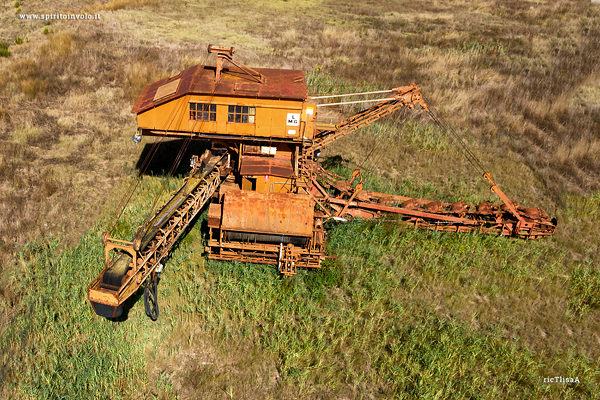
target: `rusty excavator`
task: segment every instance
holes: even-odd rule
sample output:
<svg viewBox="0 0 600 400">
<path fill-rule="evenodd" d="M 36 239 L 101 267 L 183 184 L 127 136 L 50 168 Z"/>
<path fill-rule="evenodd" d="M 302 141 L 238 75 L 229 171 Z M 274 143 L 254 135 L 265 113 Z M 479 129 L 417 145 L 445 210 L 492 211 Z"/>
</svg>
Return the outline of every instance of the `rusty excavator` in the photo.
<svg viewBox="0 0 600 400">
<path fill-rule="evenodd" d="M 502 203 L 469 204 L 464 201 L 449 203 L 374 192 L 364 189 L 360 171 L 355 171 L 350 181 L 327 171 L 316 161 L 319 151 L 338 140 L 400 109 L 422 109 L 441 127 L 444 123 L 425 102 L 416 84 L 381 91 L 331 96 L 308 97 L 304 71 L 280 69 L 252 69 L 233 59 L 235 49 L 209 45 L 208 52 L 217 56 L 216 66 L 197 65 L 154 83 L 146 85 L 133 106 L 132 113 L 137 114 L 137 130 L 133 140 L 139 142 L 143 136 L 184 139 L 184 147 L 194 140 L 208 140 L 212 146 L 203 154 L 192 157 L 190 174 L 164 204 L 140 226 L 131 241 L 113 239 L 108 232 L 101 235 L 105 250 L 105 267 L 87 288 L 88 298 L 97 315 L 115 319 L 122 314 L 124 302 L 144 285 L 145 312 L 153 319 L 158 318 L 157 283 L 165 259 L 173 246 L 203 209 L 208 206 L 208 242 L 205 249 L 209 259 L 273 264 L 283 276 L 295 275 L 298 268 L 319 268 L 326 257 L 324 222 L 330 219 L 343 221 L 353 218 L 377 218 L 392 213 L 407 224 L 433 231 L 468 232 L 532 239 L 554 235 L 557 220 L 551 219 L 539 208 L 524 208 L 509 200 L 470 150 L 464 145 L 465 156 L 476 165 Z M 371 106 L 336 125 L 317 123 L 317 111 L 324 106 L 372 102 Z M 360 95 L 384 95 L 381 99 L 331 103 L 332 99 Z M 141 174 L 155 152 L 158 140 L 140 169 Z"/>
</svg>

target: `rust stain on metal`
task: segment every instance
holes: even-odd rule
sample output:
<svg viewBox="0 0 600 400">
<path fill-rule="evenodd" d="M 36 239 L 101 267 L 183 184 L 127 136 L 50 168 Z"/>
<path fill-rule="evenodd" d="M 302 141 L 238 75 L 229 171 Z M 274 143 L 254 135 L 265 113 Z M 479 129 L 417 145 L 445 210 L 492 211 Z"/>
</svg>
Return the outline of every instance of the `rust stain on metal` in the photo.
<svg viewBox="0 0 600 400">
<path fill-rule="evenodd" d="M 400 206 L 402 208 L 411 210 L 416 209 L 419 207 L 419 203 L 417 199 L 409 199 L 402 203 Z"/>
<path fill-rule="evenodd" d="M 260 85 L 259 83 L 249 82 L 238 82 L 234 84 L 234 89 L 237 95 L 238 94 L 244 95 L 247 94 L 257 94 L 260 90 Z"/>
<path fill-rule="evenodd" d="M 288 178 L 295 174 L 291 159 L 269 157 L 249 156 L 243 156 L 242 159 L 240 169 L 240 175 L 245 176 L 252 176 L 263 175 L 276 176 Z"/>
<path fill-rule="evenodd" d="M 330 202 L 334 204 L 340 204 L 359 207 L 361 208 L 375 210 L 385 212 L 398 213 L 411 216 L 425 218 L 430 218 L 442 221 L 457 222 L 464 223 L 462 224 L 476 225 L 478 221 L 475 221 L 463 218 L 459 218 L 451 216 L 437 214 L 430 212 L 417 211 L 416 209 L 411 209 L 399 207 L 393 207 L 383 206 L 376 203 L 356 202 L 350 203 L 346 200 L 340 199 L 330 199 Z"/>
<path fill-rule="evenodd" d="M 441 207 L 441 202 L 439 201 L 431 201 L 425 205 L 425 208 L 429 211 L 433 212 L 437 212 L 440 211 Z"/>
<path fill-rule="evenodd" d="M 466 202 L 463 200 L 461 200 L 456 202 L 451 205 L 451 211 L 458 214 L 466 212 L 468 209 Z"/>
<path fill-rule="evenodd" d="M 314 202 L 310 196 L 297 194 L 268 192 L 238 191 L 231 190 L 224 195 L 223 204 L 222 229 L 232 231 L 252 232 L 298 236 L 312 236 L 313 232 L 314 212 Z"/>
<path fill-rule="evenodd" d="M 221 220 L 221 204 L 217 203 L 212 203 L 209 205 L 208 214 L 208 226 L 211 227 L 218 228 Z"/>
<path fill-rule="evenodd" d="M 294 174 L 294 170 L 291 159 L 272 157 L 244 156 L 242 159 L 240 169 L 240 174 L 244 176 L 269 175 L 288 178 Z"/>
<path fill-rule="evenodd" d="M 480 203 L 476 207 L 477 211 L 483 214 L 491 214 L 492 212 L 492 210 L 491 203 L 488 201 Z"/>
</svg>

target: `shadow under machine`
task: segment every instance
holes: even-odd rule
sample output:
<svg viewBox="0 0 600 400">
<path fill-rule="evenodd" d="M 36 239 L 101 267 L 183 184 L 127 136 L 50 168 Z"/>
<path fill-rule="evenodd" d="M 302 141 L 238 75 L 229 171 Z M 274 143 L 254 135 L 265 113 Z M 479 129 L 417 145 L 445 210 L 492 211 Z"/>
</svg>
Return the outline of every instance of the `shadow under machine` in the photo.
<svg viewBox="0 0 600 400">
<path fill-rule="evenodd" d="M 453 203 L 413 198 L 364 190 L 360 171 L 356 170 L 349 181 L 324 169 L 316 160 L 320 151 L 337 140 L 400 109 L 420 109 L 429 114 L 436 123 L 441 124 L 439 118 L 429 109 L 416 84 L 375 92 L 330 96 L 308 97 L 304 71 L 281 69 L 252 69 L 233 59 L 235 49 L 209 46 L 208 51 L 217 57 L 217 66 L 196 65 L 175 75 L 145 86 L 131 110 L 137 114 L 138 129 L 134 141 L 146 136 L 210 141 L 211 149 L 190 159 L 191 171 L 167 202 L 140 226 L 131 241 L 118 240 L 105 233 L 102 237 L 105 248 L 105 267 L 88 287 L 88 298 L 96 313 L 110 319 L 122 315 L 124 302 L 144 284 L 146 311 L 154 320 L 158 315 L 156 300 L 156 286 L 163 260 L 200 211 L 207 206 L 209 235 L 206 251 L 210 259 L 272 264 L 285 276 L 294 275 L 299 267 L 318 268 L 326 257 L 324 222 L 329 219 L 376 218 L 389 213 L 397 214 L 397 219 L 421 228 L 438 231 L 475 232 L 535 239 L 555 234 L 556 224 L 540 208 L 521 208 L 505 196 L 485 169 L 481 174 L 501 200 L 501 204 L 482 203 L 475 205 L 460 201 Z M 364 103 L 369 107 L 335 125 L 316 122 L 320 107 L 349 103 Z M 377 99 L 332 103 L 332 98 L 379 94 Z"/>
</svg>

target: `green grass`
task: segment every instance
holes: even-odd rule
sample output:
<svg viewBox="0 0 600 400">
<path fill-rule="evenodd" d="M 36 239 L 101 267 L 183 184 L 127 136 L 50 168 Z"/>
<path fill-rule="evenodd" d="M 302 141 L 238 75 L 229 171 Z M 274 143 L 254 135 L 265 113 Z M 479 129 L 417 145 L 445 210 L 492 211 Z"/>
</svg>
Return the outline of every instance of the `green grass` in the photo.
<svg viewBox="0 0 600 400">
<path fill-rule="evenodd" d="M 571 286 L 572 296 L 569 305 L 575 315 L 580 317 L 585 315 L 592 309 L 600 307 L 600 273 L 597 269 L 593 268 L 590 261 L 585 266 L 579 265 L 573 272 L 571 279 Z"/>
<path fill-rule="evenodd" d="M 363 92 L 382 90 L 390 88 L 384 88 L 380 85 L 377 85 L 363 81 L 354 81 L 333 76 L 323 71 L 321 66 L 317 66 L 314 70 L 308 71 L 306 75 L 306 83 L 308 88 L 309 94 L 313 96 L 341 94 Z"/>
<path fill-rule="evenodd" d="M 145 391 L 148 382 L 146 353 L 149 346 L 160 346 L 165 325 L 155 326 L 139 306 L 131 309 L 124 321 L 113 322 L 95 315 L 87 300 L 86 287 L 101 270 L 104 262 L 104 251 L 99 239 L 101 232 L 107 230 L 107 226 L 99 225 L 86 233 L 79 244 L 71 249 L 62 249 L 59 237 L 49 237 L 29 244 L 18 252 L 17 261 L 5 279 L 20 301 L 14 309 L 5 300 L 0 309 L 1 314 L 13 310 L 11 319 L 0 337 L 1 371 L 6 390 L 20 398 L 60 398 L 71 399 L 94 398 L 132 398 Z M 146 177 L 135 199 L 135 206 L 126 208 L 123 221 L 115 231 L 116 236 L 129 240 L 135 231 L 135 220 L 143 220 L 150 207 L 151 194 L 166 197 L 176 180 L 163 182 L 167 187 L 166 192 L 160 178 Z M 171 398 L 172 387 L 164 379 L 153 386 L 156 393 Z M 140 299 L 139 295 L 132 297 L 130 304 Z"/>
<path fill-rule="evenodd" d="M 98 273 L 101 262 L 102 247 L 98 240 L 97 231 L 90 231 L 77 247 L 62 252 L 58 251 L 59 240 L 50 238 L 45 241 L 29 245 L 19 253 L 21 267 L 13 272 L 9 278 L 17 284 L 17 294 L 23 298 L 15 309 L 9 325 L 0 338 L 0 349 L 2 368 L 2 379 L 6 388 L 17 397 L 42 399 L 123 398 L 134 397 L 137 385 L 145 382 L 143 350 L 146 342 L 154 340 L 147 335 L 150 322 L 142 312 L 131 312 L 127 322 L 111 322 L 95 317 L 87 301 L 86 284 Z"/>
<path fill-rule="evenodd" d="M 160 376 L 157 382 L 148 384 L 147 355 L 149 349 L 161 346 L 166 325 L 153 325 L 139 306 L 130 310 L 125 321 L 112 322 L 95 315 L 87 300 L 86 287 L 103 267 L 103 248 L 98 237 L 108 226 L 103 224 L 86 233 L 79 244 L 71 249 L 64 249 L 59 238 L 49 237 L 29 244 L 19 251 L 9 273 L 3 276 L 3 286 L 15 296 L 14 304 L 4 299 L 0 305 L 0 314 L 10 316 L 0 337 L 0 378 L 3 383 L 0 390 L 7 398 L 63 398 L 67 399 L 96 398 L 132 398 L 144 392 L 151 398 L 172 398 L 173 387 L 166 376 Z M 127 219 L 115 233 L 129 239 L 134 231 L 134 221 L 143 219 L 151 207 L 148 203 L 154 195 L 165 197 L 179 180 L 147 176 L 134 200 L 137 206 L 128 207 L 124 215 Z M 141 297 L 134 296 L 132 304 Z"/>
<path fill-rule="evenodd" d="M 0 42 L 0 57 L 8 57 L 12 54 L 11 53 L 8 49 L 9 46 L 8 43 L 4 42 Z"/>
<path fill-rule="evenodd" d="M 276 357 L 283 388 L 300 388 L 292 393 L 310 399 L 320 395 L 366 397 L 378 391 L 383 398 L 432 397 L 514 398 L 518 396 L 574 398 L 595 395 L 598 389 L 597 364 L 573 350 L 564 355 L 568 358 L 549 366 L 544 363 L 550 358 L 561 359 L 560 351 L 544 359 L 534 355 L 517 337 L 507 338 L 504 323 L 490 323 L 478 330 L 473 330 L 468 321 L 444 316 L 425 293 L 434 287 L 462 294 L 476 289 L 480 295 L 499 299 L 516 291 L 524 297 L 534 297 L 539 275 L 551 281 L 558 281 L 566 269 L 557 261 L 547 264 L 546 259 L 557 256 L 546 244 L 467 235 L 426 233 L 391 224 L 363 222 L 330 227 L 329 251 L 340 258 L 322 270 L 303 272 L 289 280 L 282 280 L 272 267 L 239 263 L 203 262 L 183 244 L 180 250 L 172 259 L 174 265 L 165 276 L 177 288 L 178 304 L 172 311 L 183 320 L 190 318 L 225 342 L 249 340 Z M 550 386 L 542 383 L 546 373 L 578 376 L 582 385 Z"/>
<path fill-rule="evenodd" d="M 85 234 L 78 246 L 60 251 L 60 239 L 50 237 L 23 247 L 7 281 L 20 299 L 0 337 L 0 350 L 5 391 L 14 398 L 171 398 L 188 392 L 207 399 L 243 394 L 251 398 L 317 398 L 321 397 L 430 398 L 592 398 L 599 393 L 598 364 L 571 345 L 560 345 L 548 352 L 533 351 L 530 338 L 520 338 L 513 325 L 530 316 L 527 307 L 510 309 L 517 318 L 496 319 L 487 314 L 486 308 L 497 308 L 517 295 L 521 303 L 538 301 L 540 292 L 567 296 L 569 306 L 561 308 L 555 318 L 568 322 L 572 316 L 591 317 L 597 307 L 598 275 L 589 265 L 585 268 L 563 263 L 564 254 L 551 240 L 530 242 L 488 236 L 431 233 L 386 222 L 356 222 L 329 225 L 328 253 L 337 257 L 326 262 L 322 270 L 302 271 L 291 279 L 282 279 L 273 266 L 207 261 L 203 255 L 205 213 L 172 253 L 159 284 L 160 321 L 153 323 L 145 315 L 140 297 L 132 303 L 125 322 L 111 322 L 94 315 L 86 299 L 85 287 L 102 267 L 103 250 L 98 237 L 109 225 L 106 221 Z M 144 218 L 154 194 L 164 196 L 180 179 L 146 176 L 124 215 L 123 236 L 130 234 L 136 221 Z M 543 384 L 544 376 L 578 377 L 580 384 Z M 473 293 L 489 302 L 483 308 L 472 304 Z M 6 313 L 12 308 L 4 302 L 0 311 Z"/>
<path fill-rule="evenodd" d="M 500 202 L 498 197 L 490 194 L 489 187 L 467 161 L 452 132 L 435 125 L 424 110 L 418 108 L 414 110 L 402 110 L 339 140 L 334 144 L 324 149 L 320 160 L 327 169 L 349 179 L 353 170 L 360 168 L 368 190 L 428 199 L 438 199 L 449 202 L 463 200 L 475 204 L 485 201 Z M 325 72 L 319 70 L 307 73 L 307 82 L 309 93 L 326 94 L 360 92 L 384 89 L 364 82 L 355 82 L 331 76 Z M 489 167 L 490 161 L 484 158 L 495 157 L 488 148 L 480 148 L 469 129 L 455 131 L 461 140 L 482 159 L 484 165 Z M 364 109 L 364 105 L 342 106 L 341 112 L 342 119 Z M 498 170 L 509 178 L 511 183 L 514 175 L 497 167 L 490 172 Z M 407 169 L 411 170 L 412 174 L 407 174 Z M 501 188 L 503 182 L 499 181 Z"/>
</svg>

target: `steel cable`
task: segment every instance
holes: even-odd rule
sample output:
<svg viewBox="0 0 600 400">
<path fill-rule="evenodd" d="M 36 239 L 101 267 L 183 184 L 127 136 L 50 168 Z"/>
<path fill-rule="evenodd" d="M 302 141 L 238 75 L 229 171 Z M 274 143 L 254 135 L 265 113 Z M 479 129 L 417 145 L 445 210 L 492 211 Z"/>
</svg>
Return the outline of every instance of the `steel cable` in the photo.
<svg viewBox="0 0 600 400">
<path fill-rule="evenodd" d="M 467 160 L 473 169 L 478 173 L 482 175 L 486 172 L 486 170 L 481 163 L 477 156 L 473 153 L 451 125 L 440 115 L 437 112 L 433 106 L 429 105 L 429 115 L 431 119 L 435 122 L 438 127 L 449 132 L 452 138 L 458 145 L 463 151 L 463 155 Z M 423 98 L 426 103 L 428 103 L 424 96 Z"/>
<path fill-rule="evenodd" d="M 155 155 L 160 145 L 166 136 L 168 129 L 174 120 L 171 120 L 171 122 L 165 129 L 163 134 L 158 142 L 154 142 L 153 145 L 143 161 L 139 171 L 137 177 L 136 181 L 131 183 L 126 193 L 130 193 L 127 195 L 125 195 L 121 198 L 126 200 L 120 202 L 118 209 L 120 208 L 121 210 L 118 215 L 114 222 L 113 226 L 109 232 L 109 236 L 111 236 L 126 208 L 133 194 L 137 189 L 142 175 L 147 169 Z M 171 117 L 176 107 L 175 106 L 167 118 L 167 122 Z"/>
</svg>

